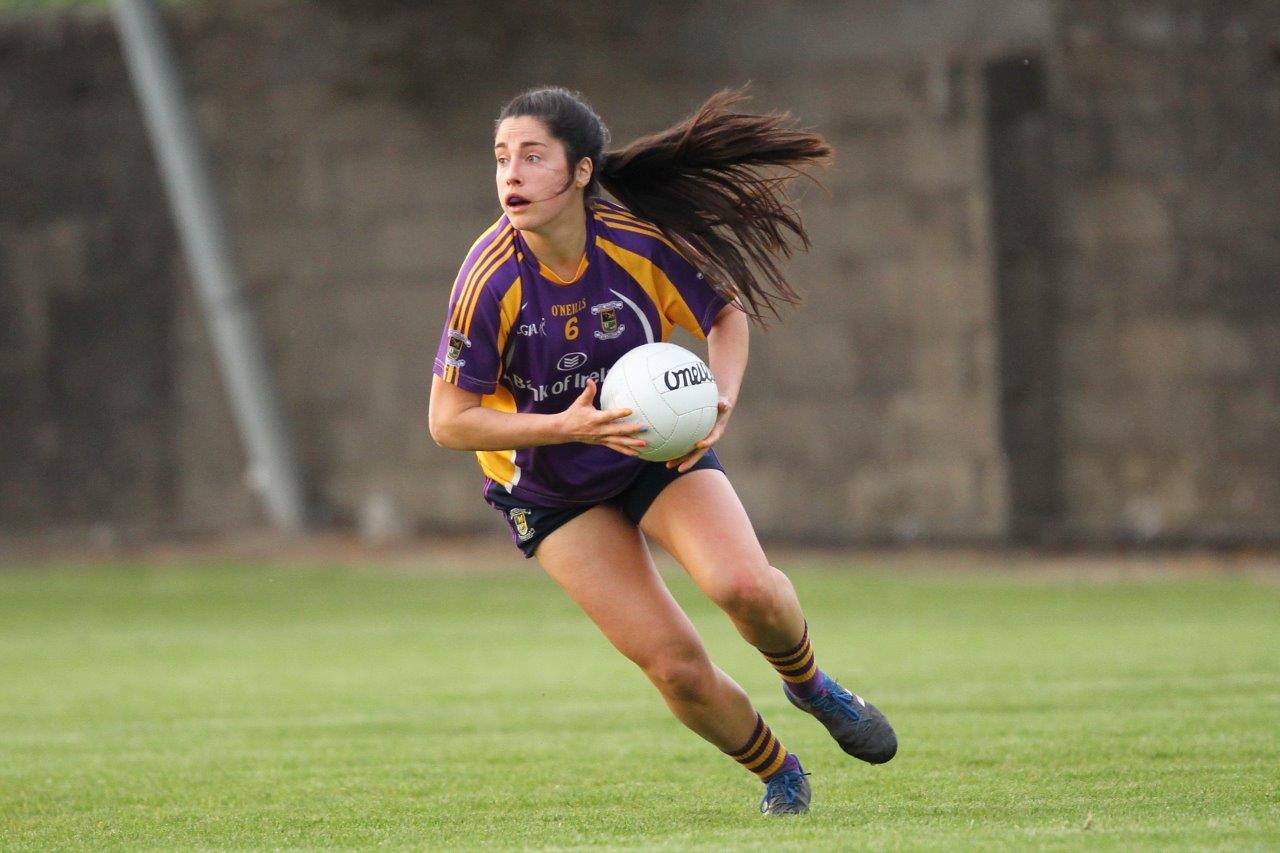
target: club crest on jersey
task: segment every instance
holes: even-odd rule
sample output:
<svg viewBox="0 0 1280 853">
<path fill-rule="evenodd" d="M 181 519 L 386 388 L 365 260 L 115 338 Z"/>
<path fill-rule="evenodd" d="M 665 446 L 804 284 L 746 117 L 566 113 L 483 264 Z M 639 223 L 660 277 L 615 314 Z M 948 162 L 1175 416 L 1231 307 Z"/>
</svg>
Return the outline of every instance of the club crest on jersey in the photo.
<svg viewBox="0 0 1280 853">
<path fill-rule="evenodd" d="M 604 340 L 616 338 L 624 332 L 626 327 L 618 322 L 617 312 L 623 307 L 623 303 L 618 300 L 593 306 L 590 311 L 600 319 L 601 329 L 594 332 L 594 336 L 600 340 Z"/>
<path fill-rule="evenodd" d="M 521 541 L 528 539 L 535 531 L 529 523 L 528 517 L 530 510 L 526 508 L 516 508 L 509 511 L 509 515 L 512 525 L 516 531 Z"/>
<path fill-rule="evenodd" d="M 454 367 L 460 367 L 465 365 L 465 360 L 461 358 L 464 348 L 471 346 L 471 343 L 465 334 L 457 330 L 450 330 L 448 334 L 449 338 L 449 342 L 445 360 L 447 365 Z"/>
</svg>

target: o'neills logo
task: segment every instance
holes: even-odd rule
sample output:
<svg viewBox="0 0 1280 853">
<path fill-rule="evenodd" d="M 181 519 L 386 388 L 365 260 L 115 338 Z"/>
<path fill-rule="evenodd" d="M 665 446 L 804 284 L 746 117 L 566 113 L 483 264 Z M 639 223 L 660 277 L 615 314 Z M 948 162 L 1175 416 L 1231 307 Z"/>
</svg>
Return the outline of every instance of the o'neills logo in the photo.
<svg viewBox="0 0 1280 853">
<path fill-rule="evenodd" d="M 578 368 L 585 364 L 588 359 L 587 354 L 580 352 L 572 352 L 564 355 L 558 360 L 557 365 L 558 369 L 563 372 L 567 372 Z"/>
<path fill-rule="evenodd" d="M 583 310 L 587 307 L 587 301 L 585 298 L 577 302 L 565 304 L 556 304 L 551 307 L 551 315 L 557 317 L 569 317 Z"/>
<path fill-rule="evenodd" d="M 669 390 L 676 390 L 681 388 L 690 387 L 714 381 L 711 374 L 704 364 L 699 363 L 689 366 L 664 372 L 663 379 L 665 387 Z"/>
</svg>

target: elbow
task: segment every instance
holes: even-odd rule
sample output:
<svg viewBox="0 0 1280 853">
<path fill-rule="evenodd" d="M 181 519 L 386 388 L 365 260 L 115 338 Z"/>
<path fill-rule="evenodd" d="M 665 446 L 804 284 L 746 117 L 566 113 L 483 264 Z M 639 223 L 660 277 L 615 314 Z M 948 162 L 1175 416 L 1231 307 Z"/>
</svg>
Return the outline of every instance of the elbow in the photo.
<svg viewBox="0 0 1280 853">
<path fill-rule="evenodd" d="M 443 420 L 434 416 L 433 414 L 429 414 L 429 434 L 437 446 L 447 449 L 458 449 L 451 434 Z"/>
<path fill-rule="evenodd" d="M 432 439 L 437 446 L 446 449 L 452 449 L 454 450 L 465 449 L 462 445 L 458 444 L 455 439 L 448 434 L 437 429 L 430 432 Z"/>
</svg>

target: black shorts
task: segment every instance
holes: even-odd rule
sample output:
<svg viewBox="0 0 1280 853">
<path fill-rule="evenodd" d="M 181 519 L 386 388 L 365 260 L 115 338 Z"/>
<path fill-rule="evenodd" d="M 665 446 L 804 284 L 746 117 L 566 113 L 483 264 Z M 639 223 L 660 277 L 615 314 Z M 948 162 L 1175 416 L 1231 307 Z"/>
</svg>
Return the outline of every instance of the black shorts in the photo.
<svg viewBox="0 0 1280 853">
<path fill-rule="evenodd" d="M 668 469 L 665 462 L 646 462 L 636 476 L 619 494 L 598 503 L 567 508 L 538 506 L 514 497 L 501 486 L 490 481 L 485 484 L 484 497 L 489 504 L 502 513 L 510 528 L 514 542 L 527 558 L 533 557 L 539 544 L 549 534 L 577 516 L 600 504 L 616 505 L 634 523 L 638 525 L 642 517 L 662 490 L 681 475 L 676 469 Z M 714 452 L 709 449 L 690 470 L 713 469 L 724 470 Z"/>
</svg>

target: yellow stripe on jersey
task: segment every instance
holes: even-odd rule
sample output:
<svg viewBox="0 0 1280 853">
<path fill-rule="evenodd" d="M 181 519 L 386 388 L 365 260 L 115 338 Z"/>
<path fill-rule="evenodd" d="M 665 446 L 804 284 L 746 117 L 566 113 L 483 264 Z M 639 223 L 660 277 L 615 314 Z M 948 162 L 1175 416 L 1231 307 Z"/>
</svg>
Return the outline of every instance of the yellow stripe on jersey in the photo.
<svg viewBox="0 0 1280 853">
<path fill-rule="evenodd" d="M 661 341 L 667 340 L 673 323 L 679 325 L 698 338 L 706 338 L 697 320 L 675 286 L 661 269 L 649 259 L 598 236 L 595 244 L 632 276 L 658 308 L 662 321 Z"/>
<path fill-rule="evenodd" d="M 475 261 L 461 285 L 450 317 L 449 328 L 461 331 L 461 321 L 464 315 L 466 305 L 476 287 L 478 275 L 495 253 L 502 251 L 503 247 L 513 239 L 514 229 L 508 222 L 493 243 L 489 245 Z M 454 381 L 459 373 L 458 368 L 447 368 L 445 377 L 446 381 Z M 493 226 L 477 242 L 472 248 L 495 231 Z M 501 225 L 500 219 L 494 226 Z"/>
<path fill-rule="evenodd" d="M 454 327 L 465 333 L 470 323 L 470 317 L 477 297 L 491 273 L 514 252 L 514 232 L 500 238 L 486 252 L 485 256 L 479 260 L 469 275 L 466 289 L 460 301 Z"/>
<path fill-rule="evenodd" d="M 660 230 L 654 226 L 639 220 L 617 218 L 609 215 L 600 215 L 597 220 L 612 228 L 621 228 L 638 233 L 649 234 L 675 250 L 674 246 Z"/>
<path fill-rule="evenodd" d="M 598 207 L 595 212 L 599 218 L 611 221 L 624 223 L 647 228 L 658 234 L 662 234 L 661 230 L 656 223 L 642 219 L 624 209 L 613 210 L 608 208 Z"/>
<path fill-rule="evenodd" d="M 500 228 L 501 232 L 496 240 L 486 248 L 476 260 L 464 279 L 457 288 L 457 292 L 448 327 L 452 329 L 459 329 L 460 321 L 467 301 L 479 270 L 493 253 L 500 250 L 509 233 L 514 233 L 514 228 L 508 222 L 504 227 L 501 219 L 492 226 L 473 245 L 468 255 L 484 240 Z M 446 367 L 444 379 L 455 383 L 459 372 L 458 367 Z"/>
<path fill-rule="evenodd" d="M 500 320 L 497 338 L 497 350 L 500 359 L 505 349 L 506 343 L 510 333 L 515 324 L 521 306 L 522 294 L 522 283 L 518 276 L 500 302 Z"/>
<path fill-rule="evenodd" d="M 500 484 L 509 491 L 515 484 L 517 472 L 515 462 L 516 450 L 505 450 L 503 451 L 477 451 L 476 456 L 484 475 Z M 509 413 L 516 413 L 517 406 L 513 396 L 508 388 L 499 384 L 494 394 L 482 396 L 481 407 Z"/>
<path fill-rule="evenodd" d="M 601 199 L 597 198 L 593 204 L 593 210 L 599 213 L 628 218 L 638 222 L 646 222 L 632 212 L 628 209 L 619 205 L 609 203 Z"/>
<path fill-rule="evenodd" d="M 481 265 L 476 267 L 473 279 L 466 293 L 465 303 L 461 309 L 460 318 L 453 326 L 469 338 L 471 324 L 474 316 L 474 310 L 480 296 L 491 277 L 514 253 L 514 236 L 507 236 L 500 241 L 500 245 L 505 245 L 505 249 L 500 249 L 497 254 L 491 256 Z M 454 378 L 460 372 L 455 367 Z"/>
<path fill-rule="evenodd" d="M 622 210 L 614 210 L 600 207 L 595 210 L 596 215 L 602 218 L 606 218 L 638 225 L 643 225 L 655 230 L 659 230 L 655 223 L 641 219 L 628 211 Z"/>
<path fill-rule="evenodd" d="M 469 270 L 458 291 L 449 323 L 449 328 L 457 328 L 455 324 L 459 316 L 460 309 L 463 304 L 476 272 L 486 259 L 504 241 L 508 231 L 514 230 L 510 223 L 507 223 L 498 238 L 486 248 Z M 497 228 L 503 224 L 501 218 L 474 242 L 467 254 L 469 256 L 476 246 L 492 235 Z"/>
<path fill-rule="evenodd" d="M 654 237 L 675 252 L 683 257 L 683 253 L 658 229 L 641 220 L 616 218 L 608 214 L 601 214 L 598 218 L 611 228 L 643 234 Z"/>
<path fill-rule="evenodd" d="M 469 336 L 471 324 L 474 318 L 475 309 L 481 295 L 490 279 L 514 254 L 514 245 L 512 244 L 503 252 L 494 258 L 487 269 L 482 273 L 475 286 L 470 297 L 470 302 L 463 317 L 461 331 Z"/>
<path fill-rule="evenodd" d="M 659 233 L 638 227 L 633 227 L 627 224 L 615 223 L 608 223 L 609 227 L 614 230 L 624 231 L 653 237 L 661 242 L 674 252 L 683 256 L 679 249 Z"/>
</svg>

